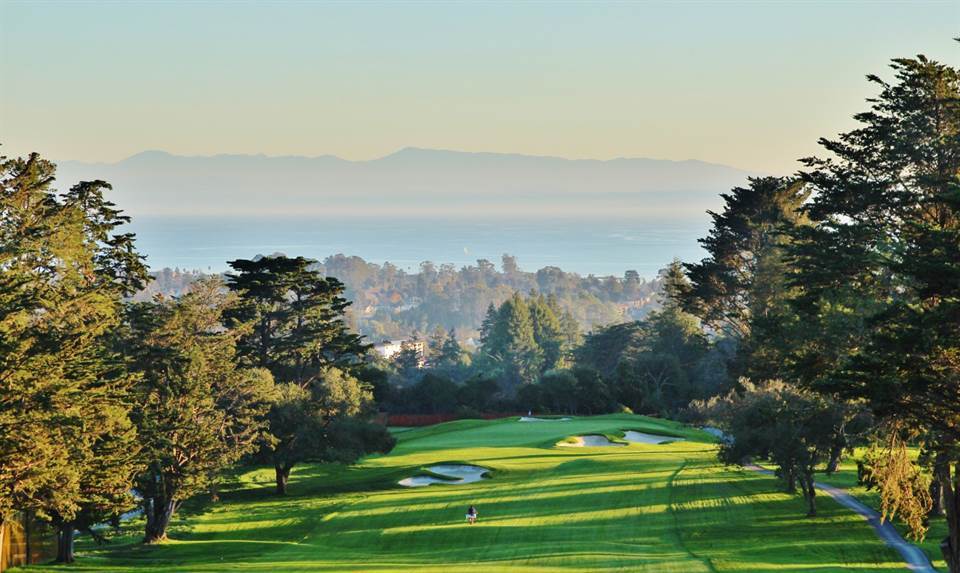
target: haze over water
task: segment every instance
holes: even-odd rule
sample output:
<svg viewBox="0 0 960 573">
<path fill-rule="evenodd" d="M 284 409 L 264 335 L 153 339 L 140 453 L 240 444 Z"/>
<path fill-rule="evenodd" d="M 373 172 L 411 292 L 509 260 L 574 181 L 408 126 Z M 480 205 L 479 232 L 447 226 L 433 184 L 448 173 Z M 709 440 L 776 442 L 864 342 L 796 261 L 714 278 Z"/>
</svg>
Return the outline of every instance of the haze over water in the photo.
<svg viewBox="0 0 960 573">
<path fill-rule="evenodd" d="M 417 272 L 421 261 L 429 260 L 436 264 L 453 263 L 458 267 L 476 263 L 477 259 L 487 259 L 499 265 L 501 255 L 507 253 L 516 256 L 522 269 L 532 271 L 549 265 L 583 274 L 622 276 L 625 270 L 635 270 L 649 280 L 675 256 L 687 261 L 701 259 L 702 251 L 696 241 L 708 228 L 708 216 L 699 217 L 680 220 L 598 219 L 447 219 L 339 218 L 331 220 L 315 217 L 276 216 L 251 218 L 181 217 L 136 217 L 131 227 L 138 235 L 138 244 L 154 270 L 166 267 L 218 272 L 228 269 L 225 261 L 279 252 L 322 260 L 332 254 L 356 255 L 376 264 L 388 261 L 407 272 Z"/>
</svg>

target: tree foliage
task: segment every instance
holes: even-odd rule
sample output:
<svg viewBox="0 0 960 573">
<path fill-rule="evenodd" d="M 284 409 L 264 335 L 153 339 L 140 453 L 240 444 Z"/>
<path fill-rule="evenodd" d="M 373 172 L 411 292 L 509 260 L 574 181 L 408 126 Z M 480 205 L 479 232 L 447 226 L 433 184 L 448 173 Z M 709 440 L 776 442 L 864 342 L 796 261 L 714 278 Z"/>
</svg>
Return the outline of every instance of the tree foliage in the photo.
<svg viewBox="0 0 960 573">
<path fill-rule="evenodd" d="M 195 283 L 188 294 L 174 301 L 138 304 L 130 314 L 129 351 L 133 369 L 141 374 L 136 393 L 134 417 L 138 428 L 146 469 L 138 475 L 136 489 L 143 499 L 146 522 L 146 542 L 163 541 L 172 517 L 187 498 L 212 489 L 221 471 L 256 449 L 265 428 L 264 416 L 274 398 L 273 378 L 267 369 L 259 368 L 240 368 L 237 363 L 236 345 L 239 332 L 223 328 L 224 314 L 237 299 L 223 293 L 222 282 L 211 279 Z"/>
<path fill-rule="evenodd" d="M 703 398 L 717 391 L 714 371 L 719 366 L 710 362 L 710 349 L 699 320 L 685 311 L 679 303 L 681 294 L 689 291 L 690 287 L 679 261 L 675 261 L 662 273 L 662 283 L 666 286 L 661 309 L 653 312 L 642 321 L 614 325 L 591 332 L 584 342 L 574 353 L 577 366 L 597 371 L 613 390 L 618 401 L 633 411 L 650 413 L 675 412 L 688 404 L 692 399 Z"/>
<path fill-rule="evenodd" d="M 322 277 L 313 260 L 300 257 L 271 256 L 250 260 L 236 260 L 229 263 L 236 272 L 227 275 L 227 286 L 237 295 L 238 303 L 225 311 L 229 326 L 238 330 L 238 349 L 240 357 L 247 363 L 268 369 L 280 384 L 280 398 L 272 407 L 268 419 L 269 438 L 264 442 L 262 454 L 269 458 L 275 469 L 277 493 L 286 494 L 290 472 L 296 464 L 307 460 L 328 461 L 346 457 L 346 453 L 337 454 L 329 430 L 332 423 L 360 414 L 372 400 L 372 394 L 349 372 L 357 369 L 369 346 L 346 325 L 345 314 L 350 304 L 343 296 L 344 284 L 332 277 Z"/>
<path fill-rule="evenodd" d="M 561 311 L 555 301 L 537 294 L 527 298 L 515 293 L 498 308 L 489 310 L 481 334 L 481 356 L 487 360 L 487 364 L 501 372 L 502 388 L 509 394 L 514 394 L 521 385 L 533 383 L 544 372 L 566 365 L 574 344 L 580 337 L 574 321 Z"/>
<path fill-rule="evenodd" d="M 722 399 L 714 402 L 714 420 L 726 431 L 729 438 L 721 445 L 720 458 L 727 463 L 746 464 L 753 458 L 767 458 L 776 465 L 776 474 L 786 482 L 788 491 L 794 491 L 798 484 L 807 503 L 809 516 L 816 515 L 814 473 L 829 460 L 837 427 L 843 423 L 847 414 L 845 405 L 813 392 L 802 390 L 779 381 L 755 384 L 747 380 L 741 380 L 742 391 L 732 391 Z"/>
<path fill-rule="evenodd" d="M 129 419 L 131 378 L 126 372 L 108 340 L 119 321 L 121 297 L 142 288 L 147 279 L 146 270 L 134 246 L 134 235 L 118 230 L 129 220 L 102 194 L 111 187 L 103 181 L 81 182 L 62 195 L 52 189 L 56 166 L 35 154 L 19 159 L 0 158 L 0 373 L 0 511 L 0 525 L 18 511 L 29 511 L 54 521 L 61 529 L 60 561 L 73 561 L 72 532 L 77 523 L 84 523 L 98 515 L 119 511 L 130 504 L 129 490 L 136 451 L 135 432 Z"/>
<path fill-rule="evenodd" d="M 825 365 L 825 374 L 810 380 L 817 389 L 868 400 L 876 414 L 919 436 L 938 463 L 933 470 L 944 491 L 949 537 L 943 541 L 943 552 L 951 571 L 960 571 L 960 357 L 960 78 L 956 69 L 920 57 L 894 60 L 895 83 L 868 76 L 881 92 L 870 101 L 870 109 L 855 116 L 861 126 L 832 140 L 820 140 L 830 157 L 806 159 L 802 178 L 815 192 L 808 211 L 816 226 L 799 235 L 797 251 L 798 283 L 803 285 L 803 321 L 818 326 L 807 334 L 827 347 L 837 340 L 835 310 L 839 306 L 861 313 L 845 330 L 850 342 L 840 345 L 845 351 Z M 903 493 L 915 491 L 890 472 Z"/>
<path fill-rule="evenodd" d="M 305 385 L 329 367 L 349 367 L 357 364 L 367 348 L 360 336 L 350 331 L 344 319 L 345 310 L 352 304 L 343 297 L 344 285 L 335 278 L 322 276 L 314 267 L 315 261 L 301 257 L 272 256 L 251 260 L 235 260 L 228 263 L 236 272 L 227 274 L 227 286 L 239 295 L 239 302 L 227 312 L 228 323 L 230 327 L 244 326 L 249 327 L 237 343 L 240 355 L 254 365 L 270 369 L 278 381 L 293 381 Z"/>
</svg>

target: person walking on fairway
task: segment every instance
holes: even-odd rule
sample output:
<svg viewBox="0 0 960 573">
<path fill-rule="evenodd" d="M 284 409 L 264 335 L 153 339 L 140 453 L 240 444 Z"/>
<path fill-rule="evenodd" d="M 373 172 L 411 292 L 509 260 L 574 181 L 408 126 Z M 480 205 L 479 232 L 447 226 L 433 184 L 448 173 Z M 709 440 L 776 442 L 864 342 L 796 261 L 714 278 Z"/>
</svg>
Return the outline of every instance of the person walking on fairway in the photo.
<svg viewBox="0 0 960 573">
<path fill-rule="evenodd" d="M 468 523 L 472 525 L 476 522 L 478 515 L 477 511 L 475 506 L 471 505 L 468 509 L 466 515 L 466 519 Z"/>
</svg>

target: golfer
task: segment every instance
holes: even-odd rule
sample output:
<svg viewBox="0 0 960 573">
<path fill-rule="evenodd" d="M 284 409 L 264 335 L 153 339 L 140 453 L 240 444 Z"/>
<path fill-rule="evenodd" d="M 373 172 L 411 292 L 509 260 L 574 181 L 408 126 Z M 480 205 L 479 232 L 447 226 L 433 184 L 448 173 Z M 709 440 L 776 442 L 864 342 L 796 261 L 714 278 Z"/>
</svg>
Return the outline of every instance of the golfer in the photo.
<svg viewBox="0 0 960 573">
<path fill-rule="evenodd" d="M 478 515 L 476 508 L 472 504 L 468 509 L 466 515 L 466 521 L 471 525 L 475 523 L 477 519 Z"/>
</svg>

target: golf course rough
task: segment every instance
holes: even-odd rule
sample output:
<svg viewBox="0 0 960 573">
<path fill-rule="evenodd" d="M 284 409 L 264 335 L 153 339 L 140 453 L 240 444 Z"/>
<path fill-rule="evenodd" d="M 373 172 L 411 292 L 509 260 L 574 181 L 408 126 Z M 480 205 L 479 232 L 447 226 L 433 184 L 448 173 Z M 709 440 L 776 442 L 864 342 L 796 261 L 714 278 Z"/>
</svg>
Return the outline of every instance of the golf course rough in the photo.
<svg viewBox="0 0 960 573">
<path fill-rule="evenodd" d="M 523 424 L 515 418 L 495 421 L 463 420 L 398 433 L 398 447 L 389 455 L 369 457 L 356 466 L 298 465 L 291 476 L 289 497 L 273 495 L 272 468 L 242 470 L 219 492 L 220 502 L 194 501 L 183 509 L 171 531 L 172 542 L 142 547 L 136 520 L 128 533 L 99 548 L 82 539 L 78 559 L 70 571 L 272 571 L 442 571 L 461 566 L 473 571 L 638 571 L 661 572 L 905 571 L 901 557 L 881 542 L 863 519 L 825 496 L 819 500 L 820 516 L 806 519 L 803 498 L 784 493 L 774 477 L 723 466 L 716 462 L 714 437 L 673 422 L 630 415 L 613 415 Z M 489 468 L 489 478 L 463 485 L 405 488 L 396 482 L 435 465 L 456 463 Z M 667 444 L 630 443 L 622 447 L 562 448 L 554 445 L 573 435 L 624 436 L 624 429 L 685 439 Z M 470 504 L 478 508 L 480 520 L 467 526 L 463 515 Z M 60 567 L 42 566 L 33 570 L 63 571 Z"/>
</svg>

